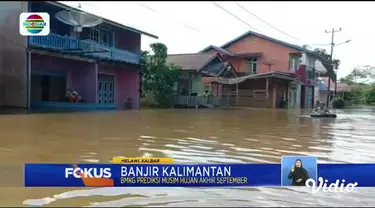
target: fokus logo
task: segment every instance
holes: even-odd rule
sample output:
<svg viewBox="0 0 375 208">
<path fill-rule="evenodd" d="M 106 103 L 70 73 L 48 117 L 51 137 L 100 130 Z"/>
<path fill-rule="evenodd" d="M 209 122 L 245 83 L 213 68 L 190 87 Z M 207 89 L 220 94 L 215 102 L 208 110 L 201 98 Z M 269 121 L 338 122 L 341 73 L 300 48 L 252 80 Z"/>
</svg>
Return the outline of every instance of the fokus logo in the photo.
<svg viewBox="0 0 375 208">
<path fill-rule="evenodd" d="M 112 176 L 111 172 L 111 168 L 80 168 L 76 167 L 74 168 L 65 168 L 65 178 L 69 178 L 71 176 L 75 178 L 111 178 Z"/>
</svg>

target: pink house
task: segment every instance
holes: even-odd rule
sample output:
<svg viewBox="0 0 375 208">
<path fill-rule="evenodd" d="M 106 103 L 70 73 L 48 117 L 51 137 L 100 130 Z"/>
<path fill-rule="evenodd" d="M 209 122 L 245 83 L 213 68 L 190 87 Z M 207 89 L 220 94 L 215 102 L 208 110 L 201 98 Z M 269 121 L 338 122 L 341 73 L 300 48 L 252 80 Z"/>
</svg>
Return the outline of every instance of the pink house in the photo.
<svg viewBox="0 0 375 208">
<path fill-rule="evenodd" d="M 239 74 L 253 78 L 270 74 L 288 74 L 293 77 L 292 82 L 288 81 L 280 85 L 273 83 L 273 88 L 276 92 L 268 92 L 269 96 L 273 95 L 276 97 L 272 100 L 272 104 L 268 103 L 268 106 L 276 107 L 275 99 L 277 103 L 286 98 L 288 101 L 288 107 L 293 108 L 301 107 L 302 108 L 311 108 L 314 103 L 314 89 L 318 87 L 316 80 L 315 61 L 322 58 L 316 53 L 305 48 L 292 44 L 261 34 L 251 31 L 249 31 L 243 34 L 219 47 L 210 45 L 199 52 L 204 53 L 220 53 L 224 58 L 224 60 L 231 62 Z M 265 89 L 266 82 L 263 80 L 246 81 L 255 86 L 250 89 L 259 90 L 260 88 Z M 247 101 L 242 105 L 249 106 L 264 106 L 263 103 L 256 105 L 257 102 L 251 101 Z M 245 86 L 247 90 L 250 86 Z M 287 79 L 291 79 L 288 75 Z M 282 80 L 279 76 L 278 80 Z"/>
<path fill-rule="evenodd" d="M 50 16 L 50 34 L 46 36 L 38 36 L 20 37 L 18 46 L 13 46 L 14 54 L 1 64 L 11 66 L 14 62 L 20 62 L 12 65 L 15 71 L 24 71 L 18 75 L 21 81 L 17 82 L 17 86 L 23 87 L 22 93 L 13 95 L 17 98 L 7 98 L 6 93 L 1 95 L 4 99 L 2 105 L 39 109 L 43 108 L 70 109 L 113 109 L 126 107 L 135 109 L 139 108 L 140 90 L 140 66 L 139 62 L 141 50 L 141 34 L 156 38 L 156 36 L 106 19 L 99 25 L 93 28 L 83 28 L 83 32 L 74 32 L 72 26 L 62 23 L 54 17 L 58 11 L 73 9 L 68 6 L 57 2 L 48 1 L 34 2 L 4 2 L 3 6 L 14 9 L 8 9 L 18 15 L 22 12 L 48 12 Z M 66 96 L 67 89 L 73 89 L 82 97 L 81 102 L 75 103 L 69 102 Z M 6 72 L 0 69 L 2 85 L 8 86 L 13 85 L 4 79 Z M 3 14 L 5 22 L 13 18 L 11 12 Z M 9 47 L 4 50 L 0 56 L 5 57 L 13 48 Z M 18 47 L 23 47 L 24 53 L 18 52 Z M 17 33 L 12 36 L 21 36 Z M 9 37 L 13 34 L 4 34 Z M 19 25 L 17 21 L 13 23 Z"/>
</svg>

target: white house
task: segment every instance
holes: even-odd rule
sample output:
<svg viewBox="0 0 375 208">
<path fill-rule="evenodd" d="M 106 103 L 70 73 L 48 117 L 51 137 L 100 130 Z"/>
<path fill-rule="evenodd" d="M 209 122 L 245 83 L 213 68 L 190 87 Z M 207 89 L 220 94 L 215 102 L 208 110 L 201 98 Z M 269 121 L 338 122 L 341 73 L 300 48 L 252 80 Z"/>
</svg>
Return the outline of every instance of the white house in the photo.
<svg viewBox="0 0 375 208">
<path fill-rule="evenodd" d="M 322 61 L 316 60 L 315 63 L 315 69 L 317 80 L 317 87 L 315 87 L 314 94 L 314 98 L 315 102 L 317 101 L 321 102 L 325 102 L 327 97 L 327 91 L 323 88 L 325 87 L 320 85 L 322 85 L 322 80 L 320 77 L 320 75 L 323 75 L 327 73 L 327 70 L 321 62 Z"/>
</svg>

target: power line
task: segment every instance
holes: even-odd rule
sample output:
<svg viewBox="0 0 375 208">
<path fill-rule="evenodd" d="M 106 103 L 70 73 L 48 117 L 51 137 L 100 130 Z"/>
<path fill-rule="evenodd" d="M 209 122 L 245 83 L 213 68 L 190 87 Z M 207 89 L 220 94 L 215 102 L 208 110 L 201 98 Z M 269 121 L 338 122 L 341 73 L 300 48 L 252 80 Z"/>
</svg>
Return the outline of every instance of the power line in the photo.
<svg viewBox="0 0 375 208">
<path fill-rule="evenodd" d="M 311 45 L 325 46 L 330 46 L 331 44 L 330 43 L 326 44 L 312 43 Z"/>
<path fill-rule="evenodd" d="M 258 16 L 254 13 L 245 8 L 245 7 L 236 1 L 234 1 L 234 3 L 248 13 L 256 18 L 260 21 L 276 30 L 292 38 L 298 40 L 302 40 L 285 32 L 275 26 L 274 26 L 270 23 L 269 23 L 265 20 L 264 20 Z M 332 44 L 325 44 L 313 43 L 310 45 L 325 46 L 329 46 Z"/>
<path fill-rule="evenodd" d="M 177 22 L 187 28 L 196 32 L 201 33 L 201 31 L 187 24 L 182 22 Z M 155 13 L 158 13 L 156 10 L 148 6 L 141 3 L 136 3 L 139 5 Z"/>
<path fill-rule="evenodd" d="M 300 39 L 288 34 L 288 33 L 285 32 L 281 30 L 264 20 L 259 17 L 258 16 L 247 9 L 239 3 L 235 1 L 234 2 L 234 3 L 249 14 L 253 16 L 258 19 L 258 20 L 278 31 L 294 39 L 299 40 L 300 40 Z"/>
<path fill-rule="evenodd" d="M 252 26 L 237 16 L 227 10 L 218 4 L 213 1 L 212 2 L 212 3 L 228 14 L 240 21 L 248 26 L 254 30 L 258 31 L 258 32 L 262 33 L 262 32 Z"/>
<path fill-rule="evenodd" d="M 255 17 L 262 22 L 266 24 L 276 30 L 292 38 L 298 40 L 302 40 L 289 34 L 283 31 L 272 25 L 247 9 L 243 6 L 237 2 L 235 0 L 235 2 L 240 8 L 244 10 L 248 13 Z M 259 30 L 253 27 L 243 20 L 237 16 L 227 10 L 213 1 L 214 4 L 221 9 L 233 17 L 247 25 L 254 30 L 255 30 L 261 33 L 263 33 Z M 310 45 L 319 45 L 323 46 L 326 45 L 330 45 L 328 44 L 316 44 L 314 43 Z"/>
<path fill-rule="evenodd" d="M 235 1 L 236 4 L 244 10 L 255 17 L 259 20 L 271 27 L 288 36 L 297 40 L 301 40 L 279 29 L 267 22 L 248 10 L 237 2 Z M 239 17 L 234 14 L 230 12 L 226 9 L 218 4 L 216 2 L 212 1 L 213 4 L 218 7 L 225 12 L 235 18 L 248 26 L 254 30 L 259 32 L 262 33 L 261 31 L 255 28 Z M 202 32 L 198 29 L 194 27 L 183 22 L 177 22 L 188 29 L 192 30 L 196 32 L 200 33 Z M 149 6 L 146 5 L 141 3 L 136 3 L 140 6 L 146 9 L 155 13 L 158 13 L 158 11 Z M 311 45 L 322 45 L 320 46 L 326 45 L 330 45 L 328 44 L 314 44 L 314 43 Z"/>
</svg>

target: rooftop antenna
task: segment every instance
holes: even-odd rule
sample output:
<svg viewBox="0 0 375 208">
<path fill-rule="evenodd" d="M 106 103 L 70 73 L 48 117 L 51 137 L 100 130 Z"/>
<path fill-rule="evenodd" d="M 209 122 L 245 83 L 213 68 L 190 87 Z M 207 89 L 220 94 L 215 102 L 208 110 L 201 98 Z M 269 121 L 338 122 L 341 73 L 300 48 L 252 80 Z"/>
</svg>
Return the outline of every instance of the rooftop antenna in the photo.
<svg viewBox="0 0 375 208">
<path fill-rule="evenodd" d="M 55 14 L 55 17 L 60 21 L 66 24 L 73 26 L 73 31 L 76 32 L 82 32 L 83 27 L 94 27 L 102 23 L 103 22 L 103 18 L 99 17 L 83 11 L 81 10 L 82 6 L 80 3 L 77 10 L 76 8 L 72 8 L 65 10 L 59 12 Z"/>
</svg>

